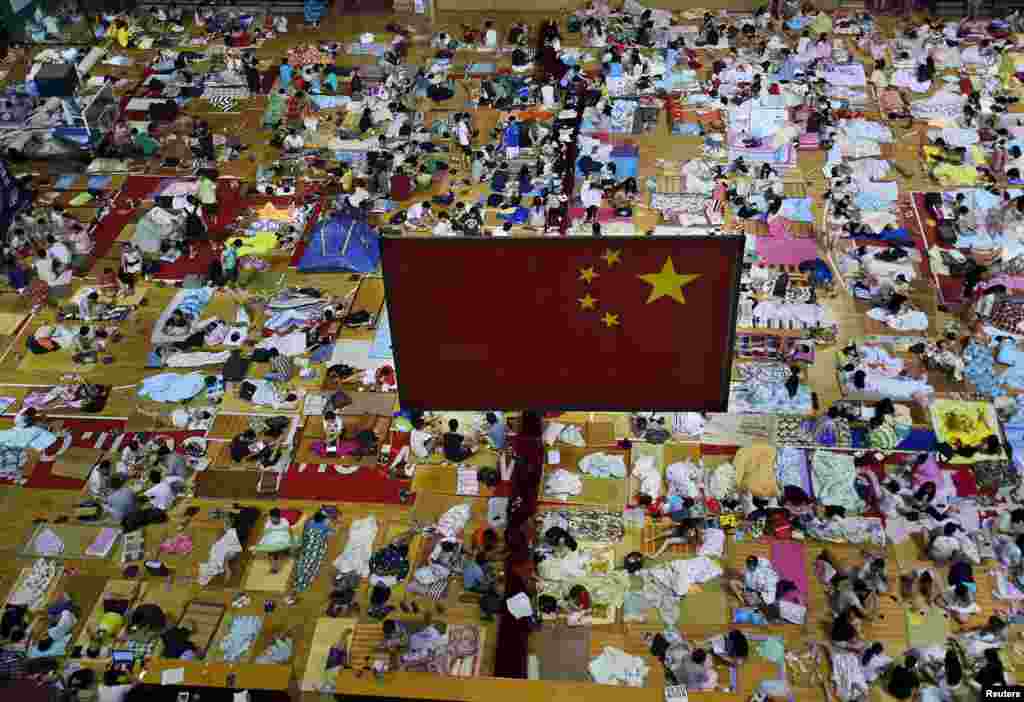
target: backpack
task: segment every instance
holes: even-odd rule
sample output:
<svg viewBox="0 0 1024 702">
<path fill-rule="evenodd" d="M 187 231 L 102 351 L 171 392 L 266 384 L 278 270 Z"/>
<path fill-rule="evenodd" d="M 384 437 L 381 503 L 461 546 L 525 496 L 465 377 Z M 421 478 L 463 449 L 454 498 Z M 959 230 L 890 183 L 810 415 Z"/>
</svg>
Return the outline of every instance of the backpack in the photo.
<svg viewBox="0 0 1024 702">
<path fill-rule="evenodd" d="M 663 427 L 656 426 L 647 429 L 644 435 L 644 440 L 649 443 L 658 444 L 666 443 L 671 437 L 671 433 Z"/>
<path fill-rule="evenodd" d="M 249 365 L 249 361 L 243 358 L 240 351 L 234 349 L 230 354 L 222 369 L 223 378 L 225 382 L 238 382 L 242 380 L 246 377 Z"/>
<path fill-rule="evenodd" d="M 345 317 L 344 322 L 346 326 L 359 326 L 365 324 L 370 321 L 371 316 L 369 312 L 364 310 L 360 310 L 350 314 Z"/>
</svg>

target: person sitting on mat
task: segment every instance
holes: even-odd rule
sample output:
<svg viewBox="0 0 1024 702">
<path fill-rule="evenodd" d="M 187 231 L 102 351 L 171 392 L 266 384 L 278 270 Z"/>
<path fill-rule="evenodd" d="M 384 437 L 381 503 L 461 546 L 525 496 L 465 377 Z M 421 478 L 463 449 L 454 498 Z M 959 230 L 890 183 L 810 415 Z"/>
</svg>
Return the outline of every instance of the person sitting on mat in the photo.
<svg viewBox="0 0 1024 702">
<path fill-rule="evenodd" d="M 344 436 L 344 424 L 342 419 L 333 410 L 326 410 L 323 415 L 323 426 L 325 438 L 325 449 L 327 453 L 336 453 L 338 450 L 338 445 Z"/>
<path fill-rule="evenodd" d="M 110 483 L 111 491 L 104 504 L 105 509 L 115 521 L 121 523 L 137 512 L 139 508 L 136 495 L 127 485 L 125 480 L 120 476 L 113 476 Z"/>
<path fill-rule="evenodd" d="M 448 421 L 449 431 L 443 435 L 443 441 L 444 455 L 446 459 L 451 462 L 461 462 L 466 460 L 474 454 L 474 450 L 471 446 L 467 445 L 466 437 L 458 432 L 459 424 L 457 420 L 453 418 Z"/>
<path fill-rule="evenodd" d="M 483 593 L 492 591 L 496 583 L 486 554 L 478 553 L 475 557 L 465 559 L 463 570 L 463 589 L 468 592 Z"/>
<path fill-rule="evenodd" d="M 417 417 L 412 422 L 413 426 L 408 443 L 399 450 L 389 467 L 389 473 L 394 474 L 398 466 L 405 462 L 409 462 L 410 458 L 427 461 L 435 447 L 436 437 L 428 431 L 425 420 L 421 417 Z M 412 473 L 407 468 L 406 473 Z"/>
<path fill-rule="evenodd" d="M 748 606 L 755 607 L 769 606 L 775 603 L 779 576 L 770 562 L 766 559 L 755 556 L 749 556 L 746 561 L 742 579 L 733 578 L 728 581 L 729 590 L 742 602 Z"/>
</svg>

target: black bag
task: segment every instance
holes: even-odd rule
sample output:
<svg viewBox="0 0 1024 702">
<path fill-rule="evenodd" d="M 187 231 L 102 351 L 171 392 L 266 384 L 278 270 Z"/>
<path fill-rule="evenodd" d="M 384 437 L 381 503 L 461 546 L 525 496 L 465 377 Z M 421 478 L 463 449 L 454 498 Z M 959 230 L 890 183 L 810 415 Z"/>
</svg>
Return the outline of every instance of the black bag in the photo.
<svg viewBox="0 0 1024 702">
<path fill-rule="evenodd" d="M 246 377 L 250 362 L 242 356 L 241 352 L 237 350 L 232 350 L 222 369 L 222 374 L 224 382 L 240 382 Z"/>
<path fill-rule="evenodd" d="M 191 211 L 186 214 L 184 233 L 186 238 L 191 239 L 198 239 L 203 237 L 206 233 L 206 228 L 196 211 Z"/>
<path fill-rule="evenodd" d="M 128 515 L 122 522 L 122 528 L 125 533 L 131 532 L 144 527 L 150 524 L 156 524 L 168 522 L 167 514 L 162 510 L 151 508 L 145 508 Z"/>
<path fill-rule="evenodd" d="M 280 437 L 289 427 L 291 422 L 287 417 L 281 416 L 275 416 L 267 419 L 266 422 L 267 427 L 264 433 L 268 436 L 274 438 Z"/>
<path fill-rule="evenodd" d="M 250 402 L 255 394 L 257 387 L 255 384 L 248 382 L 242 382 L 242 383 L 239 389 L 239 397 L 244 401 Z"/>
<path fill-rule="evenodd" d="M 644 441 L 655 444 L 662 444 L 667 442 L 671 437 L 671 433 L 662 427 L 655 426 L 647 429 L 644 435 Z"/>
<path fill-rule="evenodd" d="M 370 321 L 370 313 L 364 310 L 360 310 L 346 316 L 343 323 L 347 326 L 360 326 Z"/>
</svg>

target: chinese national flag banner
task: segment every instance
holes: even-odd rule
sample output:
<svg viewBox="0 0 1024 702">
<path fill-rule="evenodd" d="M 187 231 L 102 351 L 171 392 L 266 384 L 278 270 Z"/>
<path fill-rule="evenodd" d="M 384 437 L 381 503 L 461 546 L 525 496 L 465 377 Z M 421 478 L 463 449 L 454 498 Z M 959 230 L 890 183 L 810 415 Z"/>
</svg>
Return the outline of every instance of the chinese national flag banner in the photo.
<svg viewBox="0 0 1024 702">
<path fill-rule="evenodd" d="M 554 238 L 387 238 L 380 240 L 389 319 L 401 403 L 404 408 L 436 410 L 539 409 L 626 411 L 726 411 L 737 301 L 744 245 L 743 237 Z"/>
</svg>

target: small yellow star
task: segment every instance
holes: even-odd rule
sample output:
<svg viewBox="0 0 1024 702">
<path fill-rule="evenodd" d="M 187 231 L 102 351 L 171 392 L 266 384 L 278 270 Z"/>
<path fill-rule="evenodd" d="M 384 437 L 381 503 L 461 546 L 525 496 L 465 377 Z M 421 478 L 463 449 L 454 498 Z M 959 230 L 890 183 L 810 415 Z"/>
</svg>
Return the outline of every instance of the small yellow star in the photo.
<svg viewBox="0 0 1024 702">
<path fill-rule="evenodd" d="M 599 273 L 592 267 L 584 268 L 579 270 L 579 279 L 584 281 L 588 284 L 592 283 L 594 279 L 598 277 Z"/>
<path fill-rule="evenodd" d="M 605 313 L 602 319 L 602 323 L 606 325 L 609 328 L 614 327 L 619 325 L 619 315 L 609 313 Z"/>
<path fill-rule="evenodd" d="M 590 310 L 596 309 L 597 299 L 592 297 L 589 293 L 583 297 L 578 299 L 580 305 L 582 310 L 592 309 Z"/>
<path fill-rule="evenodd" d="M 607 249 L 602 257 L 605 261 L 610 268 L 620 261 L 621 252 L 618 250 Z"/>
</svg>

